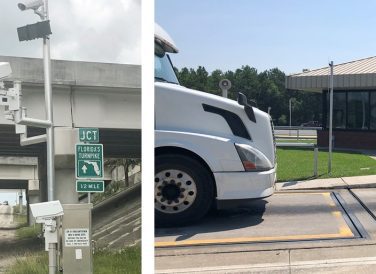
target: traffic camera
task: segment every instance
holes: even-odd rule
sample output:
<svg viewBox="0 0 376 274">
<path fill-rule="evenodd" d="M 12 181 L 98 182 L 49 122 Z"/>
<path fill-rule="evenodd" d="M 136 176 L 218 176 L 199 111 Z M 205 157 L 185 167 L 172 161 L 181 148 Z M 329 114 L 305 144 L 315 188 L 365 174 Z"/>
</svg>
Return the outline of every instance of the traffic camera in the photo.
<svg viewBox="0 0 376 274">
<path fill-rule="evenodd" d="M 44 223 L 44 220 L 49 219 L 50 219 L 64 215 L 62 206 L 60 202 L 61 201 L 49 201 L 51 202 L 46 202 L 40 203 L 30 204 L 30 207 L 32 214 L 36 220 L 37 223 Z"/>
<path fill-rule="evenodd" d="M 43 6 L 43 0 L 28 0 L 30 1 L 25 1 L 18 3 L 18 8 L 22 11 L 29 9 L 33 9 L 34 11 L 38 9 L 42 6 Z"/>
<path fill-rule="evenodd" d="M 48 202 L 30 204 L 30 207 L 32 214 L 36 220 L 36 223 L 43 223 L 43 227 L 45 242 L 45 250 L 48 251 L 49 249 L 49 244 L 57 244 L 59 239 L 58 226 L 57 217 L 64 215 L 63 209 L 60 201 L 52 201 Z"/>
</svg>

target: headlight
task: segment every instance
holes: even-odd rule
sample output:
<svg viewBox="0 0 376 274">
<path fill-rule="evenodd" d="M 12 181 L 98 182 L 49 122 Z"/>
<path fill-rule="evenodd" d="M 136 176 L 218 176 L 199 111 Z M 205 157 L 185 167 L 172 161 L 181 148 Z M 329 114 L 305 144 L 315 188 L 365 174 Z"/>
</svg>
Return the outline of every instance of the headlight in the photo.
<svg viewBox="0 0 376 274">
<path fill-rule="evenodd" d="M 248 145 L 242 144 L 235 144 L 236 149 L 243 164 L 245 171 L 263 171 L 272 169 L 273 167 L 272 163 L 269 160 L 264 154 Z"/>
</svg>

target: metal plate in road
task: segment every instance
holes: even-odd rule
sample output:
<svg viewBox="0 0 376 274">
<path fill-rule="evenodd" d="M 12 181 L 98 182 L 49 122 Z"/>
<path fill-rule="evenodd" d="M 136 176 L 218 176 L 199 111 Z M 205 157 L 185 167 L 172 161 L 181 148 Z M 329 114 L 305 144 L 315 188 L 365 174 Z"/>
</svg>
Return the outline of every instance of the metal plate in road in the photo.
<svg viewBox="0 0 376 274">
<path fill-rule="evenodd" d="M 304 192 L 300 193 L 278 193 L 264 200 L 255 200 L 244 208 L 217 212 L 194 225 L 178 228 L 156 229 L 155 247 L 192 246 L 199 245 L 232 244 L 260 242 L 293 241 L 332 239 L 347 239 L 360 237 L 336 199 L 331 192 Z"/>
<path fill-rule="evenodd" d="M 75 155 L 76 179 L 103 179 L 103 144 L 76 144 Z"/>
</svg>

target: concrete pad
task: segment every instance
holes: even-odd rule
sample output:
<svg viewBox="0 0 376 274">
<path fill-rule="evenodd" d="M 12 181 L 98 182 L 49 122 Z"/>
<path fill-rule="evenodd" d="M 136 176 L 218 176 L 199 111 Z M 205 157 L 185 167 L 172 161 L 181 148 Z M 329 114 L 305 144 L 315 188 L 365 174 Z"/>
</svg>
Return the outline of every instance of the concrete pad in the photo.
<svg viewBox="0 0 376 274">
<path fill-rule="evenodd" d="M 353 192 L 372 213 L 375 217 L 376 215 L 376 198 L 375 200 L 376 194 L 376 189 L 372 188 L 367 188 L 369 189 L 354 189 L 352 190 Z"/>
<path fill-rule="evenodd" d="M 278 183 L 276 185 L 276 191 L 295 190 L 319 189 L 330 189 L 343 188 L 347 187 L 347 186 L 341 178 L 328 178 L 326 179 L 318 179 L 303 181 L 294 181 Z"/>
<path fill-rule="evenodd" d="M 329 239 L 348 239 L 356 236 L 343 218 L 343 212 L 337 206 L 331 196 L 330 192 L 318 193 L 278 193 L 264 200 L 258 200 L 250 202 L 248 206 L 238 209 L 222 211 L 207 217 L 199 223 L 194 225 L 184 227 L 174 228 L 156 229 L 155 247 L 187 246 L 202 245 L 247 243 L 254 242 L 291 241 Z"/>
<path fill-rule="evenodd" d="M 262 252 L 243 252 L 210 254 L 210 259 L 208 258 L 208 254 L 202 254 L 183 256 L 171 256 L 155 257 L 155 265 L 156 273 L 195 273 L 199 272 L 206 273 L 220 273 L 220 271 L 228 271 L 237 269 L 243 271 L 258 265 L 260 268 L 265 267 L 285 267 L 289 265 L 289 251 L 266 251 Z"/>
<path fill-rule="evenodd" d="M 349 188 L 353 188 L 372 187 L 376 187 L 376 175 L 368 175 L 366 176 L 360 176 L 346 177 L 342 177 L 343 181 L 347 184 Z"/>
<path fill-rule="evenodd" d="M 303 249 L 290 250 L 290 260 L 291 264 L 299 265 L 305 264 L 308 262 L 314 261 L 317 263 L 334 262 L 336 259 L 338 263 L 340 260 L 351 259 L 354 261 L 357 258 L 361 258 L 365 261 L 365 257 L 376 261 L 376 245 L 366 245 L 362 246 L 352 246 L 329 248 Z"/>
</svg>

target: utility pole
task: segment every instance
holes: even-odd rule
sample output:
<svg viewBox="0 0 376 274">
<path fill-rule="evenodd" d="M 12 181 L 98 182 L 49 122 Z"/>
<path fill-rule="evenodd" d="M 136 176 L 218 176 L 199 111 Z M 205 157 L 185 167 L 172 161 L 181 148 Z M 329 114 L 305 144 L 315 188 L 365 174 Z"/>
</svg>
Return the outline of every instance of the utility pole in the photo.
<svg viewBox="0 0 376 274">
<path fill-rule="evenodd" d="M 55 178 L 54 159 L 54 133 L 53 114 L 52 95 L 51 72 L 50 46 L 50 41 L 49 36 L 44 36 L 43 41 L 43 61 L 44 67 L 45 95 L 46 119 L 51 122 L 51 126 L 46 129 L 47 143 L 47 177 L 48 197 L 48 201 L 54 201 Z M 43 5 L 43 16 L 42 20 L 49 20 L 48 4 L 48 0 L 44 0 Z"/>
<path fill-rule="evenodd" d="M 35 14 L 39 15 L 42 21 L 32 25 L 28 25 L 17 29 L 20 41 L 31 40 L 37 38 L 43 38 L 43 57 L 44 79 L 44 92 L 45 98 L 46 122 L 48 125 L 46 128 L 47 163 L 47 187 L 48 201 L 53 201 L 54 199 L 55 180 L 54 159 L 54 132 L 53 115 L 52 96 L 51 73 L 50 44 L 49 36 L 51 33 L 49 22 L 48 0 L 25 0 L 24 2 L 18 3 L 18 7 L 22 11 L 30 9 L 34 10 Z M 57 243 L 50 242 L 48 246 L 49 262 L 49 274 L 55 274 L 57 270 Z"/>
<path fill-rule="evenodd" d="M 291 134 L 292 118 L 292 98 L 290 98 L 289 101 L 289 137 Z"/>
<path fill-rule="evenodd" d="M 332 60 L 329 64 L 330 68 L 330 107 L 329 126 L 329 148 L 328 167 L 328 173 L 331 174 L 332 166 L 332 131 L 333 123 L 332 125 L 333 115 L 333 95 L 334 77 L 333 66 L 333 62 Z"/>
</svg>

